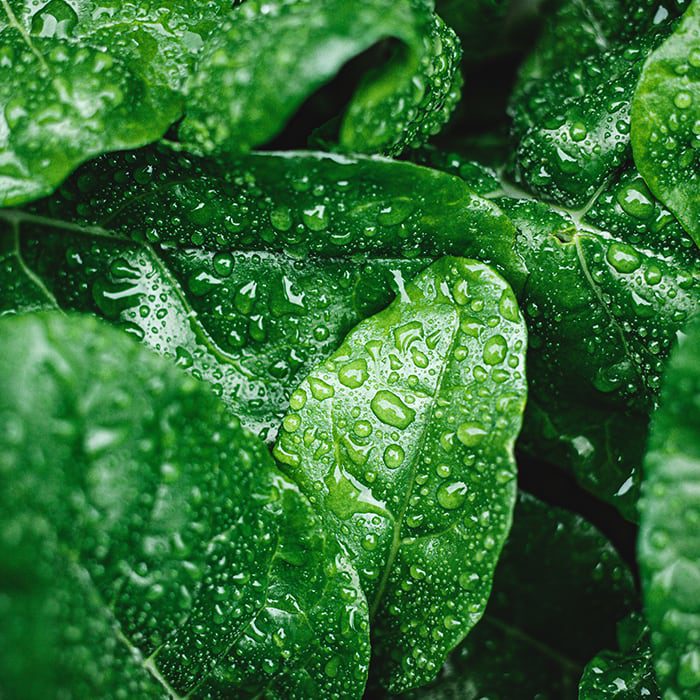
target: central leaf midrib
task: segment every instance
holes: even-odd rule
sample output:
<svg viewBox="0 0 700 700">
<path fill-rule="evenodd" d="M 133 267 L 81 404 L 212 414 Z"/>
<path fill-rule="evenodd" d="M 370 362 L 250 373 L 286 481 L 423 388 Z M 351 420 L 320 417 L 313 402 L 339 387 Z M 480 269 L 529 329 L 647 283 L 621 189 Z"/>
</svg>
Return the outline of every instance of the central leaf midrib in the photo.
<svg viewBox="0 0 700 700">
<path fill-rule="evenodd" d="M 435 395 L 429 405 L 419 437 L 419 441 L 421 445 L 412 464 L 408 487 L 397 517 L 394 519 L 392 539 L 386 563 L 371 606 L 369 616 L 372 621 L 382 600 L 390 575 L 401 545 L 401 531 L 404 518 L 414 489 L 418 466 L 418 457 L 422 452 L 424 439 L 431 421 L 433 412 L 445 373 L 450 363 L 456 340 L 459 335 L 459 312 L 453 308 L 454 315 L 457 322 L 453 327 L 454 331 L 447 353 L 436 384 Z"/>
</svg>

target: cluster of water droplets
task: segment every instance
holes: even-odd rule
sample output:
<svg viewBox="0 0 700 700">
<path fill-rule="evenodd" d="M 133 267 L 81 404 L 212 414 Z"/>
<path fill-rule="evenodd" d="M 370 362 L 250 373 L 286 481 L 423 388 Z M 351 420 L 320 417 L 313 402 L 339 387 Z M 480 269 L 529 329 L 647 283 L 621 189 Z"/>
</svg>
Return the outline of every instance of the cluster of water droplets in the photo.
<svg viewBox="0 0 700 700">
<path fill-rule="evenodd" d="M 316 369 L 294 393 L 274 453 L 318 507 L 326 511 L 352 553 L 375 616 L 373 634 L 379 649 L 393 660 L 396 686 L 432 676 L 453 641 L 475 622 L 485 603 L 488 580 L 499 550 L 512 501 L 514 466 L 510 450 L 524 401 L 524 373 L 525 331 L 514 295 L 502 279 L 481 263 L 447 258 L 424 271 L 387 310 L 358 325 L 335 354 Z"/>
</svg>

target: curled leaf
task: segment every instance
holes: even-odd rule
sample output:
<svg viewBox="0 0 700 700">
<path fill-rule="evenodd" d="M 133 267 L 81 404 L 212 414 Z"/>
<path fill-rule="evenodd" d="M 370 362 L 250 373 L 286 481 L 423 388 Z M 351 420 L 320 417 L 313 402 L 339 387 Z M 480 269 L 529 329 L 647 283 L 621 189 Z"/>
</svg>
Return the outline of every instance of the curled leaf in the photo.
<svg viewBox="0 0 700 700">
<path fill-rule="evenodd" d="M 377 66 L 362 78 L 340 122 L 340 146 L 350 151 L 398 154 L 408 145 L 424 142 L 444 125 L 459 97 L 460 79 L 458 69 L 461 53 L 456 36 L 432 10 L 432 4 L 424 0 L 365 0 L 358 2 L 327 0 L 320 4 L 311 0 L 247 0 L 208 42 L 197 70 L 188 84 L 188 110 L 180 131 L 181 138 L 204 152 L 221 151 L 239 154 L 274 137 L 308 97 L 334 77 L 345 63 L 384 39 L 397 41 L 386 64 Z"/>
</svg>

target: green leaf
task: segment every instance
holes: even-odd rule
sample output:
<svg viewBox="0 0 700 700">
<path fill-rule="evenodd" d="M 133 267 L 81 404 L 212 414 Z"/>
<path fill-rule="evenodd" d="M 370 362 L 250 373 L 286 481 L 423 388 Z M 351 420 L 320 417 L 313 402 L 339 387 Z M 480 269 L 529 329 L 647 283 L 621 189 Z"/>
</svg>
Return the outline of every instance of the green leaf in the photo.
<svg viewBox="0 0 700 700">
<path fill-rule="evenodd" d="M 634 613 L 627 619 L 622 621 L 619 626 L 619 641 L 620 651 L 602 651 L 591 660 L 584 671 L 579 687 L 579 700 L 638 700 L 642 698 L 650 700 L 660 700 L 661 696 L 654 675 L 648 629 L 638 614 Z"/>
<path fill-rule="evenodd" d="M 529 200 L 498 200 L 521 233 L 518 248 L 531 273 L 521 302 L 530 330 L 529 370 L 530 390 L 522 447 L 568 466 L 587 489 L 616 505 L 626 517 L 634 519 L 639 488 L 643 440 L 649 417 L 657 399 L 661 374 L 675 337 L 689 317 L 700 311 L 700 261 L 694 251 L 667 245 L 662 234 L 639 241 L 633 228 L 627 230 L 623 216 L 618 218 L 615 233 L 599 229 L 577 216 Z M 641 185 L 629 180 L 615 191 L 624 203 Z"/>
<path fill-rule="evenodd" d="M 657 2 L 623 3 L 611 0 L 593 3 L 584 3 L 577 1 L 564 4 L 553 30 L 545 32 L 540 44 L 524 67 L 518 84 L 511 99 L 510 111 L 514 119 L 514 135 L 517 140 L 510 171 L 514 180 L 542 198 L 575 208 L 583 207 L 630 156 L 630 107 L 636 84 L 646 58 L 672 28 L 678 9 L 658 11 Z"/>
<path fill-rule="evenodd" d="M 575 697 L 575 690 L 584 665 L 600 647 L 615 641 L 615 621 L 628 613 L 636 602 L 634 583 L 629 569 L 606 537 L 579 515 L 551 506 L 521 491 L 513 516 L 513 525 L 497 567 L 490 599 L 482 620 L 448 659 L 438 678 L 430 687 L 418 690 L 405 697 L 423 700 L 457 699 L 461 700 L 531 698 L 558 700 Z"/>
<path fill-rule="evenodd" d="M 694 0 L 678 25 L 668 39 L 648 57 L 636 89 L 632 105 L 632 143 L 636 165 L 652 191 L 675 214 L 696 243 L 700 245 L 700 111 L 700 2 Z"/>
<path fill-rule="evenodd" d="M 212 385 L 247 427 L 272 439 L 287 407 L 290 392 L 313 366 L 331 353 L 355 323 L 385 307 L 406 282 L 437 256 L 449 253 L 506 261 L 511 281 L 524 280 L 524 267 L 512 250 L 515 231 L 507 217 L 493 204 L 473 194 L 460 179 L 413 165 L 369 158 L 337 158 L 317 154 L 253 155 L 224 169 L 207 162 L 152 150 L 106 157 L 81 169 L 54 197 L 25 211 L 0 211 L 0 310 L 5 312 L 47 307 L 93 312 L 121 326 Z"/>
<path fill-rule="evenodd" d="M 69 3 L 65 0 L 35 3 L 24 0 L 1 0 L 0 5 L 0 115 L 0 202 L 0 206 L 11 206 L 48 194 L 81 163 L 103 152 L 140 146 L 158 139 L 183 112 L 181 86 L 206 35 L 222 13 L 228 11 L 229 4 L 220 0 L 178 3 L 175 9 L 116 1 L 105 8 L 94 2 Z"/>
<path fill-rule="evenodd" d="M 460 79 L 458 69 L 461 53 L 456 35 L 432 12 L 432 3 L 425 0 L 327 0 L 320 4 L 311 0 L 247 0 L 206 44 L 198 69 L 188 84 L 188 110 L 180 131 L 181 138 L 204 152 L 221 151 L 239 154 L 274 137 L 305 100 L 334 77 L 346 62 L 383 40 L 396 40 L 388 61 L 364 75 L 343 116 L 340 131 L 340 144 L 345 150 L 397 154 L 408 145 L 424 142 L 442 127 L 459 98 Z"/>
<path fill-rule="evenodd" d="M 641 503 L 641 526 L 638 543 L 646 615 L 651 629 L 656 673 L 665 698 L 692 699 L 700 693 L 700 641 L 697 634 L 700 624 L 700 476 L 700 325 L 697 319 L 680 338 L 679 345 L 673 353 L 665 377 L 659 410 L 653 416 L 650 440 L 644 464 L 643 497 Z"/>
<path fill-rule="evenodd" d="M 5 649 L 0 659 L 3 693 L 11 697 L 107 697 L 124 693 L 132 697 L 261 697 L 361 697 L 369 653 L 367 606 L 356 575 L 330 533 L 324 533 L 306 498 L 276 470 L 264 445 L 251 436 L 205 387 L 120 333 L 93 319 L 43 314 L 1 321 L 0 462 L 3 478 L 0 490 L 0 613 Z"/>
<path fill-rule="evenodd" d="M 526 392 L 524 369 L 526 331 L 510 286 L 488 266 L 475 261 L 445 257 L 420 274 L 387 309 L 359 324 L 330 358 L 316 368 L 291 396 L 290 407 L 273 454 L 325 515 L 328 529 L 336 533 L 360 574 L 370 607 L 374 655 L 382 661 L 381 682 L 394 692 L 417 686 L 433 678 L 445 656 L 479 620 L 487 601 L 492 574 L 509 527 L 515 496 L 515 465 L 512 448 L 520 427 Z"/>
</svg>

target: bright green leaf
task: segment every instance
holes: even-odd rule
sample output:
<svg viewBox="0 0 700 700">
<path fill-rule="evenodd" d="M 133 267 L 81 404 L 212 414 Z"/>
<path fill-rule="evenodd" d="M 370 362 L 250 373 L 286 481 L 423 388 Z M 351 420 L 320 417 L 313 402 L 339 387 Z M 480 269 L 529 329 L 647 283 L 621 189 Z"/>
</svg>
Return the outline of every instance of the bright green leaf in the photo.
<svg viewBox="0 0 700 700">
<path fill-rule="evenodd" d="M 341 553 L 332 533 L 324 533 L 306 498 L 277 471 L 264 445 L 244 430 L 207 388 L 117 331 L 93 319 L 49 314 L 2 320 L 0 387 L 0 466 L 3 476 L 0 494 L 0 621 L 3 631 L 0 688 L 11 697 L 112 697 L 124 693 L 131 697 L 260 697 L 361 697 L 369 653 L 367 606 L 356 575 Z"/>
<path fill-rule="evenodd" d="M 337 533 L 359 572 L 370 607 L 374 655 L 381 660 L 381 681 L 396 693 L 432 679 L 446 655 L 480 619 L 486 604 L 493 571 L 510 525 L 515 495 L 515 465 L 512 448 L 520 427 L 526 392 L 524 369 L 526 331 L 512 291 L 504 280 L 483 263 L 446 256 L 418 276 L 386 310 L 360 323 L 331 357 L 316 368 L 291 396 L 290 408 L 274 451 L 279 462 L 326 515 L 327 527 Z"/>
<path fill-rule="evenodd" d="M 677 217 L 698 245 L 700 245 L 700 0 L 694 0 L 679 24 L 669 38 L 648 57 L 636 89 L 632 106 L 632 141 L 635 163 L 651 190 Z"/>
</svg>

